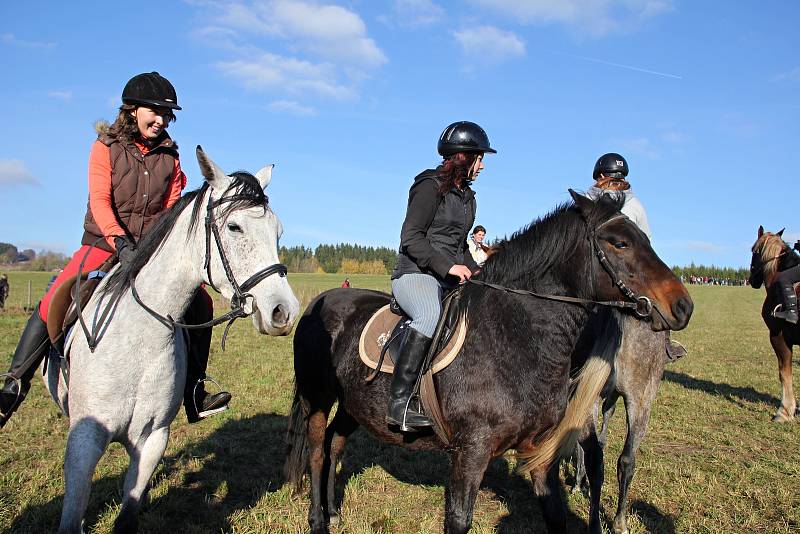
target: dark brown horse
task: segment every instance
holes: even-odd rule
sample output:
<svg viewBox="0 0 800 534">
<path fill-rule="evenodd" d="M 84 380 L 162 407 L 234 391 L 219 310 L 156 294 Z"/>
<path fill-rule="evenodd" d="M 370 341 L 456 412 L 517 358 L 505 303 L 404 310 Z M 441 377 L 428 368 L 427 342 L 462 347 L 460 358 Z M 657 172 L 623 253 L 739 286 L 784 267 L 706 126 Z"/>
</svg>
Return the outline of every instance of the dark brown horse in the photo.
<svg viewBox="0 0 800 534">
<path fill-rule="evenodd" d="M 604 308 L 596 345 L 601 355 L 588 360 L 570 396 L 570 357 L 591 313 L 591 305 L 537 299 L 470 283 L 462 292 L 471 328 L 458 358 L 451 365 L 434 376 L 445 424 L 450 430 L 450 445 L 446 445 L 433 434 L 405 435 L 391 431 L 385 422 L 390 376 L 384 374 L 368 385 L 365 381 L 371 370 L 361 363 L 358 353 L 359 334 L 372 313 L 389 302 L 390 295 L 376 291 L 333 289 L 312 300 L 299 323 L 294 337 L 296 392 L 288 430 L 287 480 L 299 486 L 305 473 L 310 471 L 311 501 L 308 520 L 313 534 L 328 533 L 328 522 L 339 521 L 334 495 L 336 468 L 348 436 L 361 424 L 382 441 L 418 450 L 445 449 L 451 453 L 452 472 L 446 493 L 445 533 L 466 533 L 471 527 L 473 508 L 479 485 L 491 459 L 515 448 L 520 472 L 531 475 L 549 532 L 565 532 L 566 518 L 556 460 L 574 447 L 577 436 L 611 369 L 610 363 L 619 341 L 615 316 Z M 623 201 L 605 196 L 595 202 L 573 192 L 574 205 L 563 206 L 500 244 L 479 275 L 481 281 L 535 292 L 597 300 L 619 300 L 621 290 L 611 280 L 652 301 L 651 329 L 682 329 L 688 322 L 694 306 L 684 286 L 655 254 L 644 234 L 618 211 Z M 328 416 L 337 401 L 336 415 L 328 426 Z"/>
<path fill-rule="evenodd" d="M 779 377 L 782 387 L 782 398 L 780 406 L 772 420 L 776 422 L 785 422 L 793 420 L 797 411 L 797 403 L 793 392 L 792 375 L 792 367 L 793 345 L 800 345 L 800 324 L 792 324 L 772 316 L 773 309 L 782 302 L 779 285 L 774 283 L 778 272 L 797 265 L 800 261 L 797 256 L 782 239 L 783 230 L 776 233 L 765 232 L 762 226 L 759 226 L 757 239 L 753 246 L 749 280 L 752 287 L 758 289 L 763 284 L 766 290 L 766 296 L 761 315 L 769 331 L 770 341 L 778 360 Z"/>
</svg>

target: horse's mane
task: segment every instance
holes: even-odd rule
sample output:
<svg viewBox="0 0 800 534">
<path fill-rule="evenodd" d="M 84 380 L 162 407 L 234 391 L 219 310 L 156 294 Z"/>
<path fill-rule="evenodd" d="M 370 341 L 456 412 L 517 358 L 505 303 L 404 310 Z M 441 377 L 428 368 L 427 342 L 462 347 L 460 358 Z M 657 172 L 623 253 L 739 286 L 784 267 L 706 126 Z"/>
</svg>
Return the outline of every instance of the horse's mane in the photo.
<svg viewBox="0 0 800 534">
<path fill-rule="evenodd" d="M 162 243 L 171 232 L 178 218 L 185 208 L 193 204 L 189 227 L 190 233 L 198 223 L 201 211 L 206 207 L 200 202 L 204 197 L 209 187 L 206 181 L 201 187 L 184 195 L 168 210 L 162 215 L 146 235 L 137 243 L 135 253 L 131 262 L 124 266 L 120 266 L 109 278 L 104 291 L 109 294 L 126 289 L 130 284 L 130 280 L 136 276 L 160 247 Z M 237 171 L 230 175 L 233 180 L 222 196 L 226 196 L 231 192 L 235 199 L 223 205 L 221 219 L 234 210 L 261 206 L 268 211 L 268 199 L 256 178 L 250 173 L 243 171 Z"/>
<path fill-rule="evenodd" d="M 496 245 L 497 251 L 488 258 L 482 269 L 484 280 L 505 285 L 515 285 L 521 278 L 533 276 L 540 277 L 555 264 L 573 255 L 581 240 L 586 238 L 587 228 L 595 228 L 621 210 L 625 200 L 623 194 L 604 194 L 595 202 L 590 214 L 581 214 L 574 203 L 565 203 L 558 206 L 549 213 L 516 232 Z"/>
<path fill-rule="evenodd" d="M 752 252 L 760 255 L 763 267 L 763 279 L 770 284 L 774 279 L 777 274 L 779 261 L 767 261 L 773 258 L 777 258 L 783 251 L 789 248 L 779 235 L 768 232 L 766 232 L 758 238 L 752 248 Z"/>
</svg>

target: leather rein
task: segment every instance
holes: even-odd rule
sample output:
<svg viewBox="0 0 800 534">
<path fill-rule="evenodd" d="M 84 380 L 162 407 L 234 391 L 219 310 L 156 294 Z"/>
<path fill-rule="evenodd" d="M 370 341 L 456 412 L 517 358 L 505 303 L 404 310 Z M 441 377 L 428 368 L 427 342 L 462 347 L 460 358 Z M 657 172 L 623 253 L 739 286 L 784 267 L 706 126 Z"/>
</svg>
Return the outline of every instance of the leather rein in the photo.
<svg viewBox="0 0 800 534">
<path fill-rule="evenodd" d="M 286 265 L 277 263 L 260 270 L 242 283 L 238 284 L 223 248 L 219 229 L 214 216 L 213 210 L 223 204 L 247 198 L 240 194 L 221 198 L 215 202 L 209 194 L 205 220 L 205 259 L 204 264 L 209 284 L 215 291 L 220 292 L 214 283 L 211 273 L 211 236 L 213 236 L 226 276 L 233 289 L 234 293 L 230 301 L 231 310 L 221 316 L 201 324 L 187 324 L 177 321 L 169 315 L 163 316 L 145 304 L 141 299 L 135 286 L 135 276 L 129 275 L 129 284 L 133 298 L 142 308 L 174 333 L 176 328 L 193 329 L 209 328 L 227 322 L 221 342 L 224 351 L 226 338 L 230 328 L 236 319 L 246 317 L 252 314 L 244 309 L 248 299 L 255 300 L 249 291 L 266 278 L 274 274 L 285 277 L 287 273 Z M 78 301 L 78 316 L 92 353 L 105 332 L 104 324 L 108 324 L 105 320 L 112 308 L 116 308 L 116 304 L 121 294 L 116 294 L 102 314 L 100 320 L 95 322 L 91 334 L 85 324 Z"/>
<path fill-rule="evenodd" d="M 510 288 L 496 284 L 472 279 L 466 281 L 470 283 L 487 287 L 509 293 L 574 304 L 590 304 L 630 309 L 641 319 L 650 316 L 654 308 L 661 314 L 653 305 L 650 299 L 643 295 L 636 295 L 631 289 L 627 287 L 609 261 L 605 253 L 600 247 L 597 241 L 596 232 L 604 226 L 618 219 L 629 219 L 623 214 L 619 214 L 605 221 L 590 231 L 588 237 L 592 251 L 592 255 L 596 257 L 603 268 L 610 277 L 613 283 L 628 300 L 602 301 L 559 295 L 543 294 L 526 290 Z"/>
</svg>

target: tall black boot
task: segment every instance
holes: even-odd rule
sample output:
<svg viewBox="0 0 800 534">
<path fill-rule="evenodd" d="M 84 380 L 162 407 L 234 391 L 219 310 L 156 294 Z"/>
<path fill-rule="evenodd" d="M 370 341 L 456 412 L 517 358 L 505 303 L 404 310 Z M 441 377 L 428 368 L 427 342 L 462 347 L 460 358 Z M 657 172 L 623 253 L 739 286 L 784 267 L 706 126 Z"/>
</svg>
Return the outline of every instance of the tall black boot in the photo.
<svg viewBox="0 0 800 534">
<path fill-rule="evenodd" d="M 410 327 L 395 362 L 388 406 L 387 422 L 391 425 L 399 425 L 401 432 L 413 432 L 418 429 L 432 426 L 432 422 L 428 417 L 409 406 L 419 373 L 432 339 Z"/>
<path fill-rule="evenodd" d="M 47 353 L 50 347 L 50 342 L 45 322 L 39 317 L 39 307 L 38 304 L 26 325 L 16 349 L 8 373 L 1 375 L 7 377 L 0 393 L 0 428 L 2 428 L 24 399 L 30 388 L 31 380 L 42 359 Z"/>
<path fill-rule="evenodd" d="M 220 391 L 214 394 L 208 394 L 205 390 L 206 372 L 210 348 L 212 332 L 211 327 L 201 329 L 188 329 L 188 335 L 187 374 L 184 395 L 184 406 L 188 421 L 193 424 L 204 418 L 228 409 L 228 404 L 232 397 L 227 391 Z M 188 324 L 201 324 L 209 321 L 213 318 L 211 311 L 208 307 L 202 294 L 198 290 L 184 316 L 184 321 Z"/>
<path fill-rule="evenodd" d="M 779 279 L 778 282 L 781 287 L 781 293 L 783 300 L 783 308 L 779 311 L 773 311 L 773 316 L 780 319 L 783 319 L 790 323 L 795 324 L 798 322 L 798 316 L 797 299 L 792 282 L 784 282 Z"/>
</svg>

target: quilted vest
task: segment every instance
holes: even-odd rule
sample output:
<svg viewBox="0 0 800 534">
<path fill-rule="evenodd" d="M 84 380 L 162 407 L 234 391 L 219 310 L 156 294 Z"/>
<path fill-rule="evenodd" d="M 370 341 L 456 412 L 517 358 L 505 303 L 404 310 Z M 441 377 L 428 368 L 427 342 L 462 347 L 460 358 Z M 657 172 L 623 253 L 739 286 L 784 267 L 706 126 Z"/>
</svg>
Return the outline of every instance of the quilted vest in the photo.
<svg viewBox="0 0 800 534">
<path fill-rule="evenodd" d="M 175 161 L 178 157 L 177 146 L 165 132 L 161 143 L 143 155 L 133 142 L 119 140 L 103 134 L 98 135 L 98 140 L 109 146 L 112 172 L 112 207 L 119 223 L 129 236 L 138 241 L 154 224 L 163 210 L 174 171 Z M 85 231 L 81 243 L 85 245 L 94 245 L 109 252 L 113 250 L 103 237 L 102 232 L 92 216 L 90 205 L 87 201 L 87 209 L 84 222 Z"/>
</svg>

